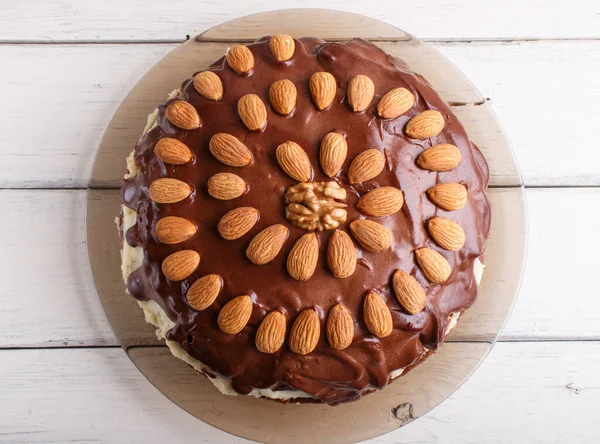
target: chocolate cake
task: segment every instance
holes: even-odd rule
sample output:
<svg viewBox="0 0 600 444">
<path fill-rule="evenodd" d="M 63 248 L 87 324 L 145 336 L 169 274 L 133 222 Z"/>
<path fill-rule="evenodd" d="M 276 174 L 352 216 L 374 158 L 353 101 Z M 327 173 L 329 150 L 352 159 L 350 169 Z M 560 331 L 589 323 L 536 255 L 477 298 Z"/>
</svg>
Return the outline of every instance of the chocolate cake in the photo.
<svg viewBox="0 0 600 444">
<path fill-rule="evenodd" d="M 129 294 L 138 300 L 147 318 L 175 355 L 206 375 L 223 393 L 248 395 L 288 401 L 339 404 L 383 387 L 424 360 L 441 345 L 462 312 L 473 304 L 482 270 L 481 261 L 490 228 L 490 207 L 485 193 L 489 176 L 487 163 L 449 107 L 422 76 L 411 71 L 406 64 L 363 39 L 331 44 L 315 38 L 296 39 L 278 34 L 247 45 L 233 45 L 222 59 L 185 81 L 152 115 L 130 158 L 122 189 L 122 212 L 118 223 L 123 242 L 123 274 Z"/>
</svg>

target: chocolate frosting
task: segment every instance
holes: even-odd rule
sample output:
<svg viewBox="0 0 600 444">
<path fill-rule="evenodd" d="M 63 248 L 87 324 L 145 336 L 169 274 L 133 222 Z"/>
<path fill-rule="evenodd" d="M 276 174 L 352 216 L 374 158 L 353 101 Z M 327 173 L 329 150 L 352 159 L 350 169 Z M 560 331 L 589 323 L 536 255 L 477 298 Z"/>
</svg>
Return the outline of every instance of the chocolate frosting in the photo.
<svg viewBox="0 0 600 444">
<path fill-rule="evenodd" d="M 247 395 L 253 388 L 296 389 L 308 393 L 329 405 L 356 399 L 374 387 L 381 388 L 389 383 L 391 371 L 415 365 L 443 342 L 450 314 L 468 308 L 478 294 L 473 269 L 474 262 L 484 251 L 490 227 L 490 206 L 485 194 L 489 178 L 488 165 L 448 106 L 421 76 L 410 71 L 405 63 L 368 42 L 357 38 L 343 43 L 329 43 L 313 38 L 296 39 L 295 53 L 289 61 L 279 64 L 269 52 L 267 37 L 248 45 L 255 58 L 254 70 L 242 77 L 229 68 L 223 57 L 209 68 L 221 78 L 225 91 L 222 101 L 210 101 L 197 94 L 190 78 L 181 85 L 182 98 L 194 106 L 201 117 L 201 128 L 188 132 L 174 127 L 165 117 L 165 106 L 159 106 L 157 126 L 142 137 L 135 148 L 135 162 L 139 169 L 137 176 L 123 182 L 122 197 L 124 204 L 137 212 L 137 223 L 126 234 L 127 243 L 144 247 L 144 265 L 129 276 L 127 289 L 137 300 L 155 300 L 175 324 L 166 336 L 216 373 L 230 380 L 235 391 Z M 285 219 L 284 191 L 296 183 L 281 170 L 274 155 L 278 145 L 289 140 L 298 143 L 309 155 L 317 182 L 330 180 L 319 167 L 319 145 L 325 134 L 332 131 L 342 132 L 348 142 L 348 156 L 343 168 L 334 179 L 347 190 L 348 220 L 339 227 L 347 232 L 350 221 L 364 217 L 356 208 L 357 199 L 368 191 L 384 185 L 402 189 L 405 202 L 400 212 L 385 218 L 372 218 L 392 231 L 393 246 L 380 254 L 370 253 L 357 246 L 358 265 L 352 277 L 336 279 L 327 267 L 326 246 L 332 231 L 317 232 L 321 252 L 313 278 L 301 283 L 291 278 L 286 271 L 286 257 L 294 243 L 305 232 Z M 287 343 L 275 354 L 260 353 L 255 346 L 256 329 L 268 312 L 278 309 L 286 315 L 288 335 L 296 315 L 313 306 L 321 319 L 321 335 L 316 349 L 305 357 L 291 352 Z M 276 258 L 266 265 L 253 265 L 244 254 L 252 236 L 271 224 L 283 224 L 290 228 L 290 236 Z M 253 163 L 243 168 L 227 167 L 212 156 L 208 148 L 210 137 L 219 131 L 229 133 L 240 139 L 253 152 Z M 390 279 L 397 268 L 412 274 L 427 291 L 427 306 L 420 314 L 410 315 L 395 300 Z M 394 328 L 390 335 L 380 340 L 368 332 L 361 313 L 365 291 L 376 290 L 391 309 Z M 344 351 L 330 348 L 324 335 L 327 312 L 339 302 L 348 308 L 356 324 L 353 343 Z M 226 212 L 241 205 L 258 208 L 261 218 L 248 234 L 231 242 L 218 235 L 217 222 Z M 241 333 L 233 335 L 218 330 L 217 313 L 230 299 L 243 294 L 251 295 L 253 303 L 252 317 Z M 416 167 L 415 158 L 426 148 L 439 143 L 452 143 L 460 149 L 463 162 L 452 171 L 436 173 Z M 467 235 L 464 247 L 455 252 L 443 250 L 429 236 L 424 223 L 434 216 L 446 217 L 459 223 Z M 386 168 L 374 179 L 358 185 L 349 185 L 346 174 L 350 163 L 361 151 L 372 148 L 382 151 L 386 158 Z M 198 313 L 186 301 L 185 292 L 196 279 L 214 272 L 223 278 L 223 289 L 211 307 Z M 171 215 L 183 217 L 197 224 L 198 232 L 191 239 L 176 245 L 159 244 L 153 230 L 158 219 Z M 190 248 L 202 255 L 198 270 L 182 282 L 170 282 L 161 273 L 161 263 L 171 252 Z M 415 261 L 414 250 L 425 245 L 441 253 L 452 267 L 452 274 L 444 285 L 429 283 Z M 424 192 L 439 182 L 460 182 L 468 188 L 468 202 L 462 209 L 449 212 L 433 205 Z M 148 184 L 160 177 L 175 177 L 193 186 L 192 195 L 176 204 L 155 204 L 148 196 Z M 207 178 L 218 172 L 234 172 L 249 184 L 248 192 L 235 200 L 219 201 L 207 193 Z M 429 109 L 441 111 L 447 124 L 438 136 L 424 140 L 410 139 L 403 131 L 410 117 Z M 376 113 L 378 98 L 397 86 L 409 89 L 416 98 L 413 108 L 398 118 L 383 121 Z M 237 112 L 238 99 L 248 93 L 258 94 L 268 108 L 268 124 L 262 132 L 250 132 L 242 123 Z M 320 112 L 312 102 L 308 85 L 311 74 L 324 70 L 334 75 L 338 87 L 333 106 Z M 358 73 L 369 76 L 375 84 L 375 98 L 365 112 L 352 113 L 345 96 L 349 80 Z M 166 165 L 153 155 L 154 146 L 161 137 L 174 137 L 185 143 L 195 153 L 192 162 L 181 166 Z M 291 79 L 298 91 L 297 106 L 290 116 L 280 116 L 269 106 L 269 85 L 280 79 Z"/>
</svg>

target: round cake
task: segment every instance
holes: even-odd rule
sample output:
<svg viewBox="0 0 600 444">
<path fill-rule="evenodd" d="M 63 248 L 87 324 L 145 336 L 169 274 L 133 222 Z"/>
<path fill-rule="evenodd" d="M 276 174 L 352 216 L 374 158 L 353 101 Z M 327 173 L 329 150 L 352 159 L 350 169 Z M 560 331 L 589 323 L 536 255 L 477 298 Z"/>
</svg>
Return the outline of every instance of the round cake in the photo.
<svg viewBox="0 0 600 444">
<path fill-rule="evenodd" d="M 335 404 L 350 401 L 382 388 L 423 361 L 441 345 L 463 311 L 473 304 L 483 269 L 481 262 L 490 227 L 490 206 L 485 194 L 490 174 L 485 160 L 449 107 L 422 76 L 412 72 L 406 64 L 363 39 L 331 44 L 318 39 L 275 35 L 247 45 L 232 45 L 222 59 L 187 80 L 152 115 L 128 161 L 122 192 L 122 209 L 118 224 L 122 239 L 122 270 L 128 293 L 139 301 L 147 319 L 176 356 L 207 376 L 221 392 L 288 401 Z"/>
</svg>

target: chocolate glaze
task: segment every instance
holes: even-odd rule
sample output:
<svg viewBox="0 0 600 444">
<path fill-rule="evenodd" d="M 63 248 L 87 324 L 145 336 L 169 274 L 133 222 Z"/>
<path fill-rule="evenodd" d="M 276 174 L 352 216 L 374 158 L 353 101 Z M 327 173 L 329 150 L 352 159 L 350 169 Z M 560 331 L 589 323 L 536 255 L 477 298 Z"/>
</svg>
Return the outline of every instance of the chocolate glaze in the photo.
<svg viewBox="0 0 600 444">
<path fill-rule="evenodd" d="M 182 83 L 182 96 L 198 110 L 203 125 L 193 132 L 177 129 L 165 119 L 164 106 L 159 107 L 158 125 L 141 138 L 135 149 L 135 164 L 140 168 L 137 176 L 124 182 L 122 190 L 123 204 L 137 211 L 137 225 L 126 233 L 128 243 L 144 247 L 144 265 L 129 276 L 128 290 L 136 299 L 156 301 L 176 325 L 166 336 L 218 374 L 230 379 L 235 390 L 245 395 L 254 388 L 295 389 L 309 393 L 325 403 L 335 404 L 356 399 L 373 387 L 384 388 L 393 370 L 415 365 L 424 358 L 425 349 L 436 349 L 443 340 L 449 314 L 470 307 L 478 292 L 473 272 L 473 261 L 483 253 L 490 228 L 490 206 L 485 194 L 489 176 L 486 162 L 447 105 L 421 76 L 409 71 L 407 65 L 364 40 L 356 39 L 342 43 L 328 43 L 312 38 L 298 39 L 292 60 L 278 64 L 268 50 L 268 37 L 248 45 L 255 58 L 255 68 L 249 76 L 239 76 L 221 59 L 210 67 L 221 79 L 224 86 L 224 100 L 216 102 L 203 99 L 193 87 L 191 78 Z M 348 223 L 362 217 L 355 205 L 361 195 L 381 185 L 401 188 L 406 201 L 399 214 L 375 219 L 393 232 L 393 247 L 377 255 L 359 248 L 357 270 L 350 278 L 336 279 L 326 267 L 326 247 L 331 231 L 317 233 L 321 248 L 318 266 L 312 278 L 304 283 L 293 280 L 286 272 L 286 256 L 296 240 L 305 232 L 285 220 L 284 192 L 296 183 L 278 167 L 274 151 L 281 142 L 294 140 L 307 151 L 315 172 L 314 181 L 329 180 L 319 167 L 319 141 L 331 130 L 346 135 L 349 155 L 341 172 L 335 179 L 347 190 L 348 220 L 339 228 L 348 231 Z M 292 353 L 286 344 L 274 355 L 260 353 L 254 345 L 256 328 L 267 313 L 278 308 L 288 317 L 288 332 L 299 311 L 314 306 L 321 319 L 321 335 L 317 348 L 306 357 Z M 273 262 L 257 267 L 244 256 L 247 245 L 256 233 L 275 222 L 289 226 L 291 235 Z M 397 268 L 413 274 L 427 291 L 427 306 L 420 314 L 410 315 L 402 310 L 391 291 L 391 276 Z M 380 293 L 393 313 L 394 333 L 379 340 L 368 332 L 362 319 L 363 294 L 371 288 Z M 227 167 L 210 154 L 207 143 L 215 132 L 227 132 L 239 138 L 253 152 L 253 163 L 243 168 Z M 330 348 L 325 339 L 325 323 L 328 310 L 340 301 L 349 309 L 355 321 L 355 336 L 351 347 L 341 351 Z M 230 335 L 219 331 L 216 321 L 219 309 L 229 300 L 241 294 L 250 294 L 254 304 L 251 320 L 240 334 Z M 463 161 L 454 171 L 438 173 L 418 169 L 414 160 L 425 148 L 438 143 L 452 143 L 460 149 Z M 226 242 L 217 232 L 217 221 L 228 211 L 239 206 L 251 206 L 260 210 L 260 221 L 241 239 Z M 425 228 L 426 221 L 436 215 L 450 218 L 462 226 L 466 234 L 466 245 L 457 252 L 444 251 L 431 240 Z M 371 181 L 351 187 L 345 175 L 354 156 L 371 147 L 383 151 L 387 159 L 384 171 Z M 189 308 L 184 293 L 198 277 L 215 272 L 223 277 L 224 288 L 213 305 L 201 313 Z M 159 218 L 170 215 L 185 217 L 198 225 L 197 235 L 179 245 L 162 245 L 156 239 L 153 228 Z M 201 254 L 200 266 L 194 274 L 182 282 L 169 282 L 159 270 L 163 258 L 180 249 L 194 249 Z M 445 285 L 430 284 L 415 263 L 414 250 L 426 245 L 441 253 L 451 264 L 453 272 Z M 457 181 L 468 187 L 468 203 L 462 210 L 448 212 L 438 208 L 427 199 L 425 191 L 436 183 Z M 158 177 L 175 177 L 192 185 L 195 190 L 184 202 L 157 205 L 148 198 L 148 185 Z M 209 177 L 218 172 L 235 172 L 249 183 L 249 193 L 230 201 L 219 201 L 208 196 L 206 185 Z M 440 110 L 447 123 L 441 135 L 425 140 L 409 139 L 402 131 L 410 118 L 427 109 Z M 259 94 L 268 109 L 268 126 L 261 132 L 249 132 L 237 115 L 237 99 L 248 93 Z M 415 105 L 405 114 L 393 120 L 383 120 L 376 115 L 377 100 L 390 89 L 404 86 L 416 96 Z M 339 83 L 336 98 L 331 108 L 319 112 L 311 101 L 308 85 L 310 76 L 317 71 L 330 71 Z M 365 74 L 375 82 L 375 98 L 366 112 L 352 113 L 346 100 L 347 84 L 355 74 Z M 166 165 L 153 156 L 153 148 L 160 137 L 176 137 L 192 149 L 195 159 L 183 166 Z M 268 91 L 272 82 L 286 78 L 292 80 L 298 91 L 297 107 L 290 116 L 280 116 L 269 106 Z"/>
</svg>

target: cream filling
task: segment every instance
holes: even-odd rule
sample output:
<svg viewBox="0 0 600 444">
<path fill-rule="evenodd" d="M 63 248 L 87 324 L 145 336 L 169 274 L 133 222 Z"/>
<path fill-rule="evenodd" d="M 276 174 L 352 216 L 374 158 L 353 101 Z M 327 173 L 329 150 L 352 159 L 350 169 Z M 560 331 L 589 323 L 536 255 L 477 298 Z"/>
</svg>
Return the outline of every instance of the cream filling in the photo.
<svg viewBox="0 0 600 444">
<path fill-rule="evenodd" d="M 156 327 L 156 335 L 159 340 L 164 340 L 173 355 L 182 360 L 199 372 L 211 374 L 208 378 L 222 394 L 235 396 L 239 394 L 233 389 L 230 380 L 216 374 L 203 363 L 190 355 L 177 343 L 166 339 L 166 333 L 175 325 L 155 301 L 137 301 L 144 312 L 145 321 Z M 122 263 L 121 268 L 125 284 L 128 276 L 142 265 L 144 256 L 143 247 L 131 247 L 125 240 L 125 232 L 136 223 L 136 212 L 122 204 L 121 206 L 123 214 L 122 229 L 123 234 Z M 265 397 L 280 400 L 287 400 L 297 398 L 315 398 L 311 394 L 298 390 L 285 390 L 259 389 L 255 388 L 247 395 L 257 397 Z M 128 173 L 123 176 L 127 179 L 137 176 L 138 169 L 134 162 L 134 151 L 127 158 Z M 142 136 L 155 127 L 158 114 L 158 108 L 148 116 L 147 123 Z M 449 315 L 449 321 L 445 333 L 446 337 L 456 325 L 460 316 L 460 312 L 454 312 Z M 480 284 L 483 272 L 483 264 L 476 258 L 473 271 L 478 285 Z M 402 375 L 405 369 L 401 368 L 390 372 L 390 379 L 394 380 Z M 169 95 L 169 99 L 179 96 L 180 90 L 175 90 Z M 376 388 L 368 385 L 367 390 Z"/>
</svg>

